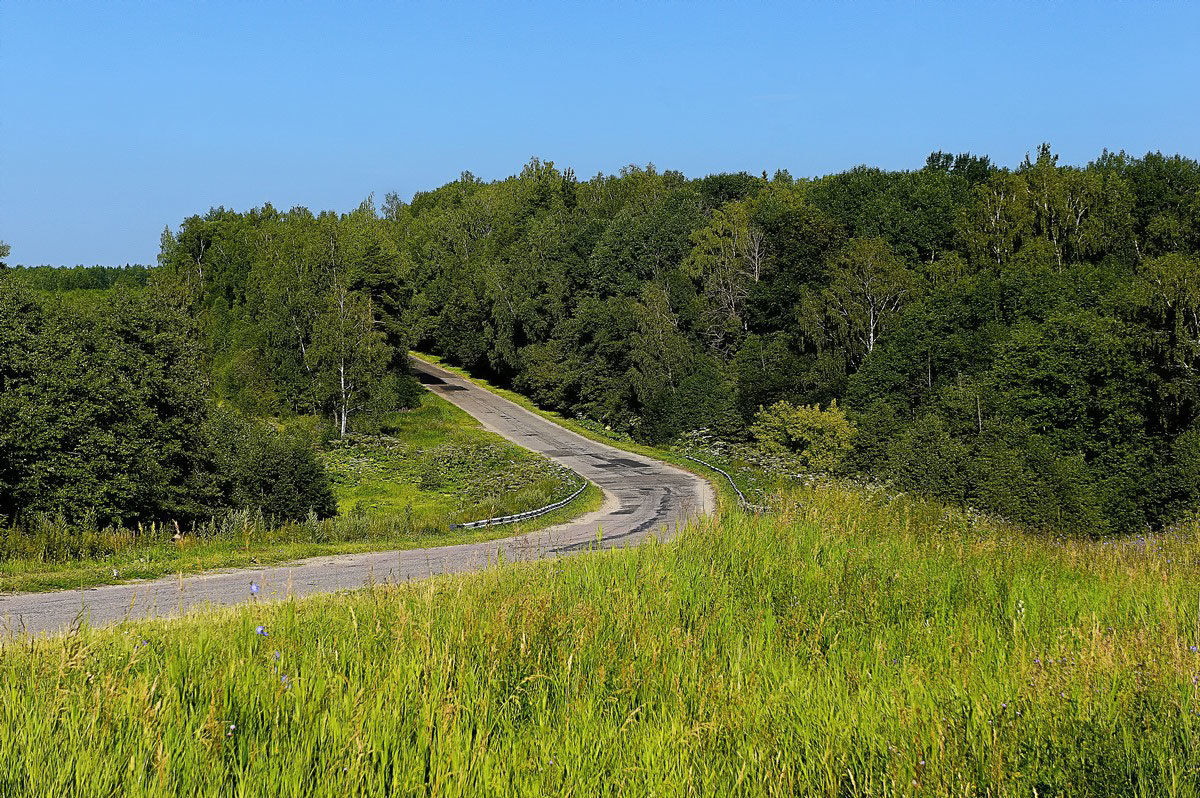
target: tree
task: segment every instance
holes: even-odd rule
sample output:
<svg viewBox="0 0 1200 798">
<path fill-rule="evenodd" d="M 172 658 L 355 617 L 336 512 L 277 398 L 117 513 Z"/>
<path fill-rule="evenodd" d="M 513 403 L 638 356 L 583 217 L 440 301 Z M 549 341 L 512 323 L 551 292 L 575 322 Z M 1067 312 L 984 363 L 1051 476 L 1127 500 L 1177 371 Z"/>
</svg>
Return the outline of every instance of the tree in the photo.
<svg viewBox="0 0 1200 798">
<path fill-rule="evenodd" d="M 200 364 L 198 340 L 188 318 L 154 295 L 136 294 L 120 288 L 104 304 L 86 305 L 55 298 L 40 301 L 0 277 L 0 407 L 0 514 L 15 520 L 38 513 L 58 513 L 69 521 L 101 525 L 146 520 L 187 520 L 209 516 L 215 509 L 215 493 L 203 432 L 208 391 Z"/>
<path fill-rule="evenodd" d="M 683 265 L 684 270 L 701 284 L 708 309 L 706 331 L 711 346 L 716 353 L 728 354 L 747 329 L 746 305 L 753 289 L 764 277 L 770 263 L 763 231 L 752 223 L 747 207 L 740 203 L 732 203 L 716 211 L 707 225 L 695 231 L 691 237 L 693 246 Z"/>
<path fill-rule="evenodd" d="M 1020 177 L 1008 172 L 998 172 L 984 182 L 973 186 L 970 206 L 964 209 L 960 224 L 968 253 L 978 263 L 989 263 L 999 268 L 1011 258 L 1026 237 L 1033 234 L 1033 219 L 1028 183 Z"/>
<path fill-rule="evenodd" d="M 819 283 L 824 277 L 827 265 L 832 255 L 845 244 L 845 236 L 835 221 L 804 197 L 804 185 L 773 184 L 757 195 L 749 206 L 752 224 L 763 231 L 764 243 L 770 257 L 770 267 L 764 270 L 760 282 L 753 286 L 747 305 L 750 329 L 757 332 L 780 331 L 793 324 L 792 314 L 806 285 Z"/>
<path fill-rule="evenodd" d="M 327 305 L 317 321 L 314 332 L 313 355 L 322 397 L 332 408 L 338 434 L 343 437 L 348 433 L 350 417 L 367 408 L 374 391 L 384 380 L 391 355 L 375 319 L 373 305 L 369 299 L 350 290 L 344 279 L 335 277 L 329 287 Z"/>
<path fill-rule="evenodd" d="M 827 329 L 832 330 L 841 345 L 852 368 L 856 368 L 872 353 L 911 291 L 913 283 L 911 274 L 882 238 L 853 239 L 834 259 L 831 265 L 831 279 L 823 294 L 824 315 L 833 322 Z"/>
<path fill-rule="evenodd" d="M 1146 260 L 1142 269 L 1143 279 L 1149 284 L 1155 306 L 1162 317 L 1169 335 L 1171 356 L 1177 366 L 1189 375 L 1196 376 L 1197 365 L 1200 361 L 1200 262 L 1180 254 L 1174 253 Z"/>
<path fill-rule="evenodd" d="M 1027 182 L 1035 232 L 1051 243 L 1059 268 L 1081 256 L 1102 254 L 1130 240 L 1133 225 L 1131 216 L 1132 196 L 1122 178 L 1109 170 L 1093 169 L 1084 170 L 1058 168 L 1058 156 L 1052 153 L 1048 144 L 1039 146 L 1037 160 L 1026 159 L 1019 173 Z"/>
<path fill-rule="evenodd" d="M 588 275 L 584 282 L 588 290 L 600 296 L 637 296 L 641 285 L 648 280 L 663 280 L 668 272 L 678 267 L 689 251 L 691 232 L 703 222 L 701 195 L 690 187 L 673 186 L 667 176 L 639 177 L 636 192 L 606 225 L 588 260 Z"/>
</svg>

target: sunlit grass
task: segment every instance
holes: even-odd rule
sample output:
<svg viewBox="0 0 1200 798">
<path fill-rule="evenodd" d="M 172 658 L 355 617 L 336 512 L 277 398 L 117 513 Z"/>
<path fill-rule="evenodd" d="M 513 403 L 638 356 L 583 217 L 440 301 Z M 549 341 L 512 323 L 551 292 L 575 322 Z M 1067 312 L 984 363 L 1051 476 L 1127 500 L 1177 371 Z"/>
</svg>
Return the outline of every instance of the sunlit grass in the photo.
<svg viewBox="0 0 1200 798">
<path fill-rule="evenodd" d="M 334 481 L 340 512 L 348 515 L 407 514 L 453 523 L 501 516 L 537 509 L 568 497 L 583 483 L 580 477 L 566 468 L 483 429 L 474 418 L 443 399 L 426 392 L 418 409 L 389 415 L 383 426 L 383 436 L 358 436 L 332 444 L 323 456 Z"/>
<path fill-rule="evenodd" d="M 1147 542 L 1066 542 L 1021 534 L 924 501 L 817 486 L 782 497 L 778 516 L 754 518 L 735 513 L 691 527 L 674 541 L 337 596 L 254 606 L 10 647 L 0 657 L 0 784 L 21 785 L 34 795 L 172 794 L 371 795 L 421 794 L 890 795 L 1196 795 L 1200 781 L 1197 597 L 1200 555 L 1193 528 Z"/>
</svg>

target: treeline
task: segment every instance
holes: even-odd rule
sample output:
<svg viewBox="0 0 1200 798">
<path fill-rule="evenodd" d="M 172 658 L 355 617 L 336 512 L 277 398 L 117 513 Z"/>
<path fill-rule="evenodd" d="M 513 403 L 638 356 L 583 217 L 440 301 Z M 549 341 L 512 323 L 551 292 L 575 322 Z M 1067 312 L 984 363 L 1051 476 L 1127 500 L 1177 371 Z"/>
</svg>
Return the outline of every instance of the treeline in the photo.
<svg viewBox="0 0 1200 798">
<path fill-rule="evenodd" d="M 344 215 L 265 207 L 242 214 L 220 209 L 185 220 L 177 233 L 163 235 L 162 278 L 174 283 L 203 332 L 206 362 L 220 397 L 253 413 L 315 412 L 342 431 L 408 399 L 410 386 L 399 378 L 408 346 L 428 350 L 515 386 L 546 406 L 599 421 L 643 440 L 662 441 L 700 427 L 733 439 L 747 436 L 760 408 L 784 399 L 798 407 L 837 401 L 856 431 L 839 468 L 987 509 L 1015 520 L 1097 534 L 1161 525 L 1194 510 L 1200 500 L 1197 361 L 1200 356 L 1200 165 L 1186 157 L 1103 155 L 1084 168 L 1063 167 L 1045 145 L 1016 169 L 999 168 L 983 157 L 934 153 L 920 170 L 891 172 L 866 167 L 815 179 L 729 173 L 691 180 L 676 172 L 634 167 L 585 181 L 537 159 L 509 179 L 488 183 L 469 175 L 403 204 L 394 194 Z"/>
<path fill-rule="evenodd" d="M 185 526 L 229 509 L 252 509 L 277 519 L 327 517 L 337 512 L 331 486 L 302 428 L 281 429 L 213 405 L 196 326 L 161 290 L 130 290 L 119 281 L 103 299 L 33 290 L 19 274 L 0 273 L 0 525 L 34 526 L 42 515 L 86 528 L 154 521 L 175 521 Z"/>
<path fill-rule="evenodd" d="M 43 265 L 39 266 L 14 266 L 10 272 L 32 289 L 57 292 L 72 291 L 100 291 L 112 289 L 119 285 L 132 288 L 146 287 L 151 269 L 143 265 L 129 265 L 116 267 L 96 266 L 57 267 Z"/>
</svg>

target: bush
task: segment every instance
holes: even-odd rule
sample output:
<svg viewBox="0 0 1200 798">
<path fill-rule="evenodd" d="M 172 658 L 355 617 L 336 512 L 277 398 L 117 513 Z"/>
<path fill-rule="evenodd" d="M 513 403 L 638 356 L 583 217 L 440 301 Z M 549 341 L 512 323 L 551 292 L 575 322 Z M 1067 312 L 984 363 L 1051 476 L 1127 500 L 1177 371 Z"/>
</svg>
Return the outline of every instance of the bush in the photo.
<svg viewBox="0 0 1200 798">
<path fill-rule="evenodd" d="M 851 450 L 856 431 L 855 425 L 848 419 L 835 400 L 824 411 L 818 405 L 796 406 L 783 400 L 759 411 L 751 430 L 762 449 L 770 453 L 795 455 L 805 469 L 812 471 L 833 472 L 839 468 Z"/>
<path fill-rule="evenodd" d="M 318 518 L 330 518 L 338 512 L 330 479 L 316 453 L 312 441 L 312 432 L 295 426 L 279 430 L 263 422 L 246 418 L 227 408 L 217 408 L 211 413 L 210 428 L 214 462 L 223 505 L 260 512 L 266 517 L 275 520 L 301 520 L 314 513 Z"/>
<path fill-rule="evenodd" d="M 951 434 L 944 420 L 938 415 L 928 414 L 919 418 L 899 435 L 888 448 L 887 475 L 905 490 L 919 490 L 959 504 L 966 502 L 971 488 L 969 474 L 970 448 Z"/>
</svg>

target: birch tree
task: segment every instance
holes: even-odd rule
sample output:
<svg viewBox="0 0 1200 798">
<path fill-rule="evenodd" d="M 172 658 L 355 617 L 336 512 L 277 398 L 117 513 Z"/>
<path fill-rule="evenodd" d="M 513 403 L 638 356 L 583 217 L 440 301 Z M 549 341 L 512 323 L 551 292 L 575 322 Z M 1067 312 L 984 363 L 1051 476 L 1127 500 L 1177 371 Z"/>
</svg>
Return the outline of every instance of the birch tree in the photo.
<svg viewBox="0 0 1200 798">
<path fill-rule="evenodd" d="M 871 354 L 912 290 L 912 275 L 882 238 L 852 239 L 834 260 L 832 280 L 825 292 L 826 312 L 836 321 L 836 328 L 844 340 L 851 365 L 855 367 Z"/>
<path fill-rule="evenodd" d="M 692 234 L 693 248 L 684 263 L 684 269 L 700 281 L 709 309 L 708 337 L 714 350 L 724 353 L 748 330 L 746 310 L 753 288 L 762 281 L 768 265 L 766 240 L 762 230 L 752 223 L 748 210 L 742 203 L 732 203 L 714 213 L 710 223 Z"/>
<path fill-rule="evenodd" d="M 367 408 L 373 389 L 384 381 L 390 356 L 383 332 L 378 328 L 371 299 L 351 290 L 344 279 L 335 279 L 330 287 L 325 311 L 318 321 L 314 344 L 314 353 L 327 406 L 332 406 L 333 416 L 340 438 L 348 434 L 351 417 Z"/>
</svg>

